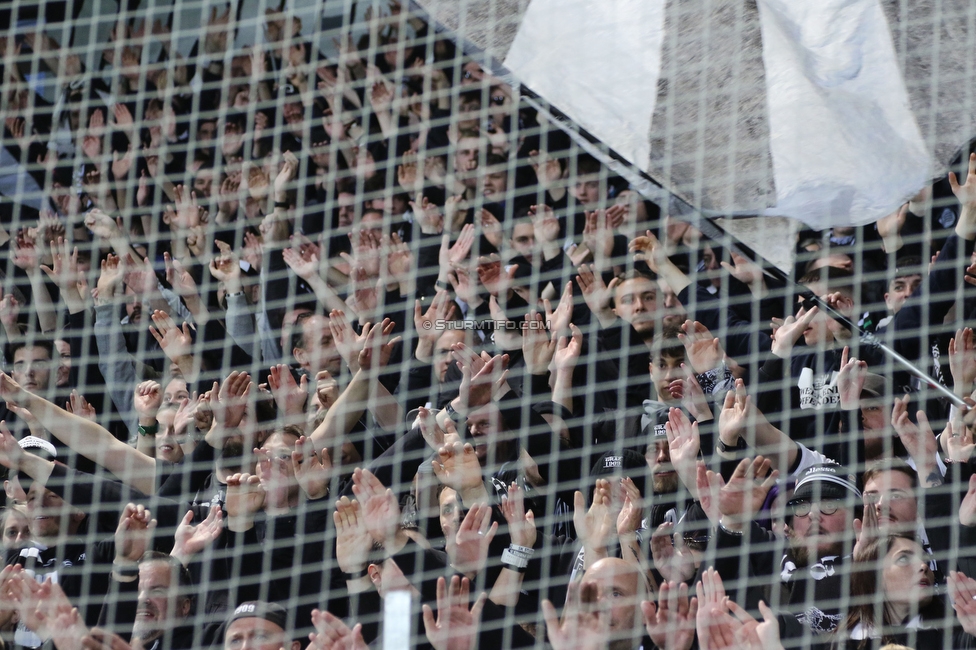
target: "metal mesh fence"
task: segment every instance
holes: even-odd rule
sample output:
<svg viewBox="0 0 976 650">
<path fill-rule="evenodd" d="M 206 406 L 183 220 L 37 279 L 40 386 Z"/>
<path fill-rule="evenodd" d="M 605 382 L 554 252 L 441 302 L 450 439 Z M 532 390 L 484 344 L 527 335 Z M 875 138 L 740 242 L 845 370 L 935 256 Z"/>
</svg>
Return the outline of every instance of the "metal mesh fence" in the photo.
<svg viewBox="0 0 976 650">
<path fill-rule="evenodd" d="M 0 463 L 6 471 L 0 621 L 3 647 L 190 649 L 420 647 L 690 648 L 871 647 L 960 648 L 976 644 L 976 579 L 970 547 L 976 519 L 972 401 L 976 356 L 970 322 L 976 278 L 976 165 L 965 142 L 952 165 L 959 179 L 939 178 L 891 215 L 869 225 L 818 230 L 759 218 L 719 221 L 686 202 L 702 188 L 684 166 L 661 163 L 680 191 L 674 196 L 465 39 L 487 27 L 462 11 L 449 30 L 419 6 L 390 2 L 269 3 L 28 1 L 0 4 L 4 127 L 0 163 L 0 334 L 4 342 Z M 673 109 L 694 94 L 675 85 L 654 123 L 672 143 L 696 138 Z M 515 15 L 488 13 L 487 28 L 517 24 Z M 675 62 L 688 43 L 666 42 Z M 746 225 L 753 248 L 732 236 Z"/>
</svg>

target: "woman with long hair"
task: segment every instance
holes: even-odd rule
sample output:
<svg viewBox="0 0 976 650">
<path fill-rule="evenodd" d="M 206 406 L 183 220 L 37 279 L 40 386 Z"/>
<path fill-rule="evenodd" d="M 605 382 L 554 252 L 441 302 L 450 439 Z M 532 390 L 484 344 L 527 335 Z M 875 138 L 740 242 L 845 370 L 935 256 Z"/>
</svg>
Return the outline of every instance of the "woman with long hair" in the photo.
<svg viewBox="0 0 976 650">
<path fill-rule="evenodd" d="M 915 647 L 943 647 L 945 603 L 935 592 L 935 580 L 925 552 L 914 536 L 906 534 L 893 534 L 872 540 L 855 548 L 854 563 L 850 585 L 851 605 L 844 623 L 836 632 L 835 648 L 874 648 L 886 644 L 899 643 Z"/>
</svg>

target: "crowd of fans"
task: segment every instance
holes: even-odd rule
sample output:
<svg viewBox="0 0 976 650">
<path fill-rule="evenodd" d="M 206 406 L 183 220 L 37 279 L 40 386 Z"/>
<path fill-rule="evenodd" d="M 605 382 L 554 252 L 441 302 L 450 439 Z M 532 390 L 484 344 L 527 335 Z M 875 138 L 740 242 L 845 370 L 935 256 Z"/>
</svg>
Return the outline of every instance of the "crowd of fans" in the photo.
<svg viewBox="0 0 976 650">
<path fill-rule="evenodd" d="M 435 650 L 487 648 L 864 648 L 897 642 L 916 648 L 976 648 L 976 401 L 976 342 L 967 324 L 976 304 L 976 156 L 876 225 L 799 234 L 793 284 L 775 280 L 761 265 L 644 198 L 521 101 L 518 90 L 463 55 L 449 37 L 393 1 L 367 9 L 359 38 L 347 25 L 329 58 L 290 12 L 268 9 L 262 43 L 235 50 L 236 18 L 215 8 L 186 58 L 161 19 L 121 19 L 102 51 L 80 55 L 24 13 L 1 41 L 4 127 L 0 165 L 0 335 L 4 343 L 0 460 L 5 475 L 0 582 L 0 647 L 68 650 L 349 649 L 380 645 L 384 636 Z M 931 377 L 919 378 L 877 344 L 884 343 Z"/>
</svg>

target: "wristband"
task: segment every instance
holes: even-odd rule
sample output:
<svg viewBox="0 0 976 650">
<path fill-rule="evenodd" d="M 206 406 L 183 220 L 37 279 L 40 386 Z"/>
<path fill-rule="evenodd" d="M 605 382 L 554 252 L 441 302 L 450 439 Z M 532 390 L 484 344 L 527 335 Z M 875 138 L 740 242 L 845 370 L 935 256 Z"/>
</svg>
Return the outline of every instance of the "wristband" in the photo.
<svg viewBox="0 0 976 650">
<path fill-rule="evenodd" d="M 290 208 L 290 204 L 289 202 L 285 202 L 275 201 L 274 204 L 274 208 L 288 209 Z"/>
<path fill-rule="evenodd" d="M 441 280 L 437 280 L 435 283 L 435 288 L 443 290 L 451 290 L 451 286 L 448 283 Z"/>
<path fill-rule="evenodd" d="M 158 431 L 158 423 L 148 426 L 138 425 L 138 431 L 139 435 L 144 436 L 155 436 Z"/>
<path fill-rule="evenodd" d="M 744 535 L 744 530 L 732 530 L 726 527 L 720 520 L 719 523 L 719 528 L 725 533 L 729 535 L 741 537 Z"/>
<path fill-rule="evenodd" d="M 747 449 L 747 444 L 743 438 L 739 437 L 734 446 L 725 444 L 720 438 L 716 444 L 719 450 L 724 453 L 733 453 Z"/>
<path fill-rule="evenodd" d="M 502 553 L 501 562 L 504 566 L 520 573 L 524 572 L 534 554 L 534 549 L 512 544 Z"/>
<path fill-rule="evenodd" d="M 243 290 L 239 291 L 225 294 L 225 298 L 243 296 L 244 294 Z"/>
<path fill-rule="evenodd" d="M 457 425 L 460 420 L 460 415 L 454 408 L 450 401 L 445 408 L 445 411 L 450 419 Z"/>
<path fill-rule="evenodd" d="M 139 568 L 138 564 L 121 564 L 113 562 L 112 570 L 113 574 L 123 582 L 129 582 L 139 578 Z"/>
</svg>

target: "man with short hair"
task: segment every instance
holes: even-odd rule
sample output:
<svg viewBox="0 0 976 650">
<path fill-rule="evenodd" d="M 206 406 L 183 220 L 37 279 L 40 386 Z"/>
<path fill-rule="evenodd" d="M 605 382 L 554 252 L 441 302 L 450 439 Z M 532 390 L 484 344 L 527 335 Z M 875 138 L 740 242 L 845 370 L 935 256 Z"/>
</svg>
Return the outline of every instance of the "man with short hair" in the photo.
<svg viewBox="0 0 976 650">
<path fill-rule="evenodd" d="M 223 650 L 232 650 L 301 650 L 301 641 L 291 639 L 286 632 L 288 621 L 287 611 L 278 604 L 259 601 L 249 601 L 239 605 L 228 619 L 223 636 Z"/>
<path fill-rule="evenodd" d="M 296 362 L 309 376 L 314 378 L 321 370 L 327 370 L 334 377 L 340 376 L 342 368 L 342 361 L 335 344 L 330 326 L 330 319 L 326 316 L 310 313 L 300 315 L 293 330 L 292 353 Z"/>
<path fill-rule="evenodd" d="M 188 570 L 175 558 L 157 551 L 147 551 L 135 566 L 120 564 L 118 556 L 113 567 L 113 584 L 103 603 L 100 619 L 103 623 L 110 620 L 115 630 L 126 630 L 131 624 L 131 641 L 140 643 L 143 650 L 187 650 L 193 646 L 194 628 L 188 623 L 192 612 L 194 586 Z"/>
<path fill-rule="evenodd" d="M 787 503 L 787 534 L 789 545 L 785 553 L 778 556 L 776 538 L 751 518 L 756 515 L 743 509 L 733 512 L 723 508 L 716 534 L 712 536 L 710 553 L 715 552 L 715 568 L 727 586 L 741 579 L 743 568 L 747 573 L 746 608 L 757 608 L 759 600 L 768 597 L 763 593 L 779 579 L 785 592 L 780 603 L 815 635 L 832 632 L 841 622 L 840 598 L 846 590 L 849 555 L 845 555 L 852 546 L 855 510 L 859 506 L 862 495 L 856 484 L 856 477 L 837 464 L 823 463 L 808 467 L 799 477 L 792 497 Z M 746 490 L 746 498 L 737 501 L 744 509 L 754 491 L 752 487 L 743 485 L 742 480 L 752 484 L 752 479 L 731 480 L 723 489 L 731 493 Z M 728 506 L 729 500 L 720 499 L 722 506 Z M 736 599 L 732 589 L 728 596 Z"/>
<path fill-rule="evenodd" d="M 643 619 L 640 608 L 640 603 L 648 598 L 648 586 L 637 565 L 619 558 L 604 558 L 592 565 L 583 575 L 583 582 L 597 585 L 597 605 L 606 602 L 609 609 L 609 650 L 629 650 L 640 647 L 644 634 Z M 649 643 L 642 647 L 651 647 Z"/>
</svg>

